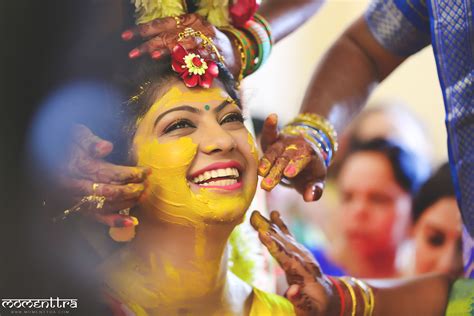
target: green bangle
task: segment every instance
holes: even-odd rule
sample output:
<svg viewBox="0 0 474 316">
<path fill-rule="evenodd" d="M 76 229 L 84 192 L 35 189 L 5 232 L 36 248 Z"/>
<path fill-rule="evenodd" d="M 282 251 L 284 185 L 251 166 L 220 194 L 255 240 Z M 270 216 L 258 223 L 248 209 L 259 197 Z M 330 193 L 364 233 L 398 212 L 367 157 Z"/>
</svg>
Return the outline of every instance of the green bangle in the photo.
<svg viewBox="0 0 474 316">
<path fill-rule="evenodd" d="M 271 28 L 269 23 L 264 17 L 257 13 L 255 13 L 254 16 L 254 20 L 258 23 L 262 25 L 265 29 L 272 45 L 274 44 L 273 36 L 272 35 Z"/>
<path fill-rule="evenodd" d="M 272 46 L 271 44 L 271 40 L 264 26 L 253 20 L 249 20 L 245 25 L 245 29 L 251 34 L 255 41 L 258 47 L 258 58 L 253 60 L 253 67 L 252 72 L 255 72 L 259 67 L 265 63 L 269 56 L 271 51 Z"/>
<path fill-rule="evenodd" d="M 255 58 L 255 53 L 253 49 L 248 36 L 244 32 L 233 27 L 221 27 L 220 29 L 225 32 L 231 34 L 240 45 L 242 49 L 242 52 L 245 56 L 245 58 L 242 58 L 241 73 L 245 76 L 251 73 L 252 65 Z"/>
</svg>

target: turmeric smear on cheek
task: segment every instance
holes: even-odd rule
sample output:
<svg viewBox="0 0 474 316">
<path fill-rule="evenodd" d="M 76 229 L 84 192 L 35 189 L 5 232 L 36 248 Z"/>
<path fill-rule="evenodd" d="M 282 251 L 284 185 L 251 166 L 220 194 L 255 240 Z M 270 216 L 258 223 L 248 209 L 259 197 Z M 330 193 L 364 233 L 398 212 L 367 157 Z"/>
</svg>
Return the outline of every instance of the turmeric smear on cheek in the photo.
<svg viewBox="0 0 474 316">
<path fill-rule="evenodd" d="M 225 195 L 202 188 L 196 193 L 191 190 L 186 175 L 191 164 L 196 156 L 197 146 L 190 137 L 182 137 L 175 141 L 160 144 L 157 139 L 141 139 L 137 137 L 135 141 L 137 151 L 138 165 L 152 168 L 152 173 L 149 177 L 149 183 L 145 197 L 141 202 L 142 209 L 147 213 L 169 222 L 194 226 L 202 225 L 210 221 L 229 221 L 242 217 L 252 198 L 253 194 L 252 186 L 246 186 L 243 193 L 231 195 Z"/>
</svg>

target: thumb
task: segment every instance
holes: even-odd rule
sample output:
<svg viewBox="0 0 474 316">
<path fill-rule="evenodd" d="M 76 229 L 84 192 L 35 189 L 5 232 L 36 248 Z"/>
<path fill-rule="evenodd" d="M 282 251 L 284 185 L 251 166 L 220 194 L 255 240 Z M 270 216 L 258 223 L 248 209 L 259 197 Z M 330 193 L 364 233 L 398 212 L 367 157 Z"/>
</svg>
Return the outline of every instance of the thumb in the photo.
<svg viewBox="0 0 474 316">
<path fill-rule="evenodd" d="M 297 284 L 294 284 L 290 285 L 285 294 L 285 295 L 290 302 L 295 305 L 296 305 L 300 295 L 300 286 Z"/>
<path fill-rule="evenodd" d="M 324 185 L 324 181 L 316 181 L 318 182 L 311 183 L 306 186 L 303 196 L 305 202 L 311 202 L 316 201 L 320 199 L 323 193 Z"/>
<path fill-rule="evenodd" d="M 312 312 L 310 308 L 306 308 L 308 307 L 303 303 L 304 301 L 303 297 L 301 293 L 301 286 L 297 284 L 292 284 L 288 289 L 285 295 L 287 298 L 292 304 L 294 308 L 294 310 L 297 316 L 311 316 Z"/>
<path fill-rule="evenodd" d="M 278 117 L 277 115 L 273 113 L 268 116 L 265 120 L 262 128 L 261 139 L 261 145 L 264 152 L 268 146 L 273 143 L 278 139 L 278 132 L 277 128 L 278 124 Z"/>
</svg>

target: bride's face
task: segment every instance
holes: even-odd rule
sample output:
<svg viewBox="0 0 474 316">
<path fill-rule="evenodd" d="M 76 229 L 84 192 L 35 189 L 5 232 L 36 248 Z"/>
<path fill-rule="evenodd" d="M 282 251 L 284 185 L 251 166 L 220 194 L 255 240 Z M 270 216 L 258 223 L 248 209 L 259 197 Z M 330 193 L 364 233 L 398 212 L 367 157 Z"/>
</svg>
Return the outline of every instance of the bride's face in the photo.
<svg viewBox="0 0 474 316">
<path fill-rule="evenodd" d="M 133 140 L 133 153 L 138 165 L 151 167 L 152 171 L 145 194 L 141 201 L 141 206 L 145 213 L 161 220 L 188 225 L 204 223 L 232 222 L 241 220 L 254 195 L 257 181 L 257 152 L 252 137 L 244 126 L 241 110 L 219 83 L 215 82 L 210 89 L 186 88 L 181 81 L 176 81 L 163 87 L 160 95 L 145 116 L 138 123 L 137 131 Z"/>
</svg>

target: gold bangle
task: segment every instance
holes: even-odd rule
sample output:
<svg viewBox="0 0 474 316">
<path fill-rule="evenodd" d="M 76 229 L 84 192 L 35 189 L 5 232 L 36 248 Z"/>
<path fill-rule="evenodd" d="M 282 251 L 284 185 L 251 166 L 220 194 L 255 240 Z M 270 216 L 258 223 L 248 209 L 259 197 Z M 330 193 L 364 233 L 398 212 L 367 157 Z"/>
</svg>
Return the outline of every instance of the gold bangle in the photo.
<svg viewBox="0 0 474 316">
<path fill-rule="evenodd" d="M 333 125 L 325 118 L 314 113 L 301 113 L 296 116 L 292 123 L 303 123 L 320 130 L 325 133 L 331 143 L 331 145 L 334 155 L 338 148 L 337 137 L 337 133 Z"/>
<path fill-rule="evenodd" d="M 355 316 L 356 314 L 356 310 L 357 306 L 356 302 L 356 298 L 354 290 L 351 284 L 343 277 L 339 278 L 339 279 L 347 288 L 350 294 L 352 302 L 352 307 L 351 316 Z"/>
<path fill-rule="evenodd" d="M 240 82 L 243 80 L 249 56 L 248 57 L 245 51 L 244 46 L 242 39 L 239 36 L 239 31 L 234 28 L 230 27 L 221 27 L 220 30 L 226 34 L 229 38 L 232 37 L 234 43 L 238 49 L 240 54 L 241 61 L 241 65 L 238 76 L 237 81 L 238 85 L 240 85 Z"/>
<path fill-rule="evenodd" d="M 370 316 L 370 303 L 366 289 L 366 285 L 361 281 L 353 277 L 351 277 L 350 280 L 358 286 L 362 291 L 363 292 L 361 292 L 364 303 L 364 310 L 363 315 L 366 316 Z"/>
<path fill-rule="evenodd" d="M 354 278 L 354 280 L 364 291 L 368 297 L 369 305 L 368 303 L 369 307 L 368 316 L 372 316 L 373 314 L 374 309 L 375 305 L 375 299 L 373 291 L 371 287 L 365 282 Z"/>
<path fill-rule="evenodd" d="M 302 136 L 310 145 L 315 152 L 319 151 L 323 157 L 325 161 L 328 154 L 324 148 L 322 146 L 320 142 L 319 142 L 311 136 L 305 128 L 301 126 L 287 125 L 281 130 L 282 135 L 295 136 Z"/>
<path fill-rule="evenodd" d="M 239 86 L 242 80 L 243 80 L 245 67 L 246 63 L 247 57 L 245 54 L 243 47 L 240 42 L 236 39 L 234 39 L 234 43 L 237 47 L 239 51 L 241 60 L 241 66 L 239 72 L 239 74 L 237 79 L 237 83 Z"/>
</svg>

